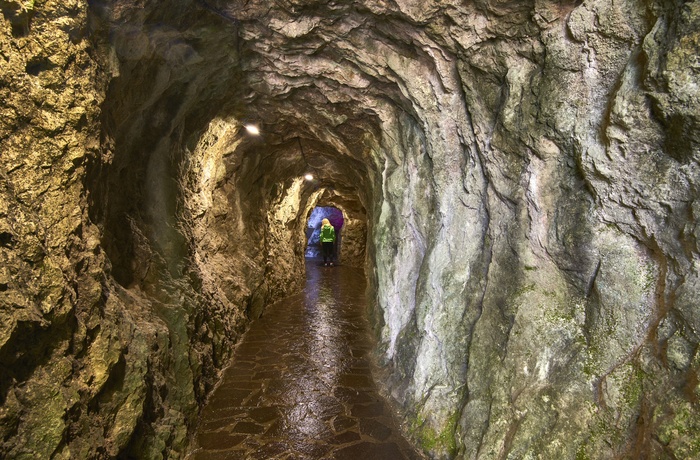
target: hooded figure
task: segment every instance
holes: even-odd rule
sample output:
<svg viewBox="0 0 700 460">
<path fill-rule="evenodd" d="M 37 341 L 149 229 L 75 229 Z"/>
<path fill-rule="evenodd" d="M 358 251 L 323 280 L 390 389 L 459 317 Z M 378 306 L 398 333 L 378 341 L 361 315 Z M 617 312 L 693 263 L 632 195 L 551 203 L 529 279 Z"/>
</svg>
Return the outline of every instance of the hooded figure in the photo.
<svg viewBox="0 0 700 460">
<path fill-rule="evenodd" d="M 330 223 L 328 219 L 324 218 L 322 221 L 320 239 L 322 246 L 322 251 L 324 262 L 324 266 L 328 266 L 329 261 L 331 266 L 333 266 L 333 253 L 335 238 L 335 229 Z"/>
</svg>

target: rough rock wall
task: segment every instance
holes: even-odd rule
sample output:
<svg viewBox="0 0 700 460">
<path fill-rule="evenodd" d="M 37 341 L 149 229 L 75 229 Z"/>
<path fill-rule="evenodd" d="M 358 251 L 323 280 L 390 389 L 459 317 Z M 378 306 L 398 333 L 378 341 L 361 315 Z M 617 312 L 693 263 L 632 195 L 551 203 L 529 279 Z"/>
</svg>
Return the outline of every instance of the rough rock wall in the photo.
<svg viewBox="0 0 700 460">
<path fill-rule="evenodd" d="M 303 279 L 303 263 L 295 260 L 285 267 L 267 262 L 279 247 L 299 248 L 300 243 L 270 239 L 264 229 L 289 224 L 288 214 L 310 193 L 288 196 L 284 179 L 271 175 L 269 183 L 279 183 L 277 196 L 267 186 L 251 196 L 265 170 L 231 179 L 231 153 L 241 141 L 236 120 L 221 123 L 217 115 L 236 88 L 236 23 L 209 9 L 186 2 L 170 4 L 165 12 L 155 7 L 161 4 L 117 2 L 61 2 L 2 2 L 2 85 L 0 233 L 0 313 L 2 317 L 0 391 L 0 455 L 4 458 L 181 458 L 186 452 L 188 431 L 245 325 L 266 303 L 294 290 Z M 183 38 L 182 29 L 189 26 L 193 32 Z"/>
<path fill-rule="evenodd" d="M 413 89 L 409 78 L 416 70 L 407 65 L 393 70 L 403 77 L 424 129 L 400 118 L 385 129 L 392 141 L 398 139 L 405 160 L 384 173 L 384 197 L 374 235 L 377 254 L 378 298 L 382 311 L 386 363 L 394 367 L 393 395 L 406 406 L 415 436 L 436 458 L 689 458 L 699 455 L 694 408 L 698 397 L 697 298 L 698 75 L 690 56 L 697 52 L 698 2 L 540 2 L 504 2 L 452 8 L 437 12 L 420 41 L 431 57 L 425 60 L 431 95 L 418 82 Z M 425 18 L 426 11 L 401 1 L 398 8 L 418 22 Z M 457 32 L 456 17 L 469 18 L 469 26 Z"/>
<path fill-rule="evenodd" d="M 341 263 L 345 265 L 361 268 L 365 268 L 366 262 L 367 222 L 364 213 L 359 216 L 351 216 L 346 218 L 342 234 L 342 240 Z"/>
<path fill-rule="evenodd" d="M 79 2 L 45 2 L 35 10 L 32 2 L 5 1 L 1 3 L 0 42 L 0 98 L 1 102 L 0 131 L 0 317 L 0 455 L 4 458 L 38 458 L 86 456 L 93 451 L 80 439 L 69 450 L 67 446 L 77 432 L 100 438 L 104 435 L 102 420 L 109 418 L 125 425 L 134 422 L 128 415 L 130 403 L 144 396 L 135 392 L 129 402 L 110 400 L 111 388 L 119 384 L 118 378 L 111 378 L 106 362 L 118 359 L 127 343 L 119 337 L 129 337 L 138 344 L 144 333 L 132 330 L 118 294 L 108 295 L 109 283 L 104 277 L 105 258 L 99 244 L 99 231 L 90 224 L 83 186 L 86 164 L 100 154 L 99 120 L 105 82 L 90 55 L 90 45 L 85 36 L 86 11 Z M 134 354 L 118 362 L 122 369 L 126 366 L 143 369 L 147 363 L 133 358 Z M 102 324 L 104 318 L 110 318 L 108 326 Z"/>
<path fill-rule="evenodd" d="M 162 455 L 172 459 L 185 455 L 187 430 L 196 422 L 197 411 L 216 382 L 217 374 L 231 357 L 232 347 L 249 320 L 260 315 L 266 304 L 296 290 L 303 281 L 303 258 L 293 254 L 302 244 L 294 240 L 299 207 L 306 194 L 276 169 L 285 170 L 285 160 L 265 152 L 245 135 L 235 114 L 241 95 L 236 21 L 207 5 L 185 2 L 153 3 L 110 2 L 92 5 L 95 47 L 111 66 L 103 120 L 103 162 L 93 168 L 87 182 L 90 193 L 96 195 L 91 207 L 93 220 L 103 223 L 103 242 L 111 262 L 115 280 L 129 292 L 139 292 L 146 311 L 141 320 L 159 321 L 169 339 L 162 364 L 145 373 L 147 404 L 140 406 L 139 421 L 123 454 L 147 458 Z M 142 358 L 157 361 L 146 349 Z"/>
</svg>

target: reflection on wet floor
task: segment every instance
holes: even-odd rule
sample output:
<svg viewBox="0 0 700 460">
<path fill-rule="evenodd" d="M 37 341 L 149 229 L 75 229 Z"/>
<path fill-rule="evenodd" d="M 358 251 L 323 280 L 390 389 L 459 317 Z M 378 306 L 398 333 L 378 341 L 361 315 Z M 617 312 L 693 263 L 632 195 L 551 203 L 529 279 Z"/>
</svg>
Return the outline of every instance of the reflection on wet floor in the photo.
<svg viewBox="0 0 700 460">
<path fill-rule="evenodd" d="M 267 308 L 262 318 L 253 323 L 236 350 L 233 365 L 226 370 L 221 383 L 204 409 L 196 439 L 197 449 L 189 458 L 194 460 L 225 459 L 352 459 L 370 460 L 421 459 L 400 436 L 388 407 L 378 394 L 370 372 L 369 352 L 372 344 L 366 317 L 365 282 L 362 271 L 346 267 L 323 267 L 315 262 L 307 262 L 307 284 L 303 293 Z"/>
</svg>

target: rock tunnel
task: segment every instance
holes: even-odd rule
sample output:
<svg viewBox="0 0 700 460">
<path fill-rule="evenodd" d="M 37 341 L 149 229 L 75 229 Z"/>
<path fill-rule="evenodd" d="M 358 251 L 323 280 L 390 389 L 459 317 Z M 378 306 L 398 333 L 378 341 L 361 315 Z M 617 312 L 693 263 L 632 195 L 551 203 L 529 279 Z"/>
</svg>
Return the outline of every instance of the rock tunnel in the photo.
<svg viewBox="0 0 700 460">
<path fill-rule="evenodd" d="M 0 455 L 4 458 L 184 458 L 200 412 L 245 329 L 272 303 L 299 290 L 304 282 L 305 227 L 312 208 L 322 205 L 343 211 L 345 263 L 365 269 L 377 361 L 386 376 L 382 388 L 400 414 L 407 437 L 431 459 L 700 458 L 699 373 L 700 217 L 700 0 L 303 0 L 33 1 L 3 0 L 0 54 Z"/>
</svg>

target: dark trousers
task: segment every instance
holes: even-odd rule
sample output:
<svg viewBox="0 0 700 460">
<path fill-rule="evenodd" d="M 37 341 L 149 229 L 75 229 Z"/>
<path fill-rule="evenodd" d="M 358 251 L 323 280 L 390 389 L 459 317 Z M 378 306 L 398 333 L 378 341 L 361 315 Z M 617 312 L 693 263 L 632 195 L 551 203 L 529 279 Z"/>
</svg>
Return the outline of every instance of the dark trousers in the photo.
<svg viewBox="0 0 700 460">
<path fill-rule="evenodd" d="M 322 252 L 324 263 L 325 263 L 330 259 L 331 263 L 333 259 L 333 247 L 334 243 L 332 242 L 322 242 Z"/>
</svg>

